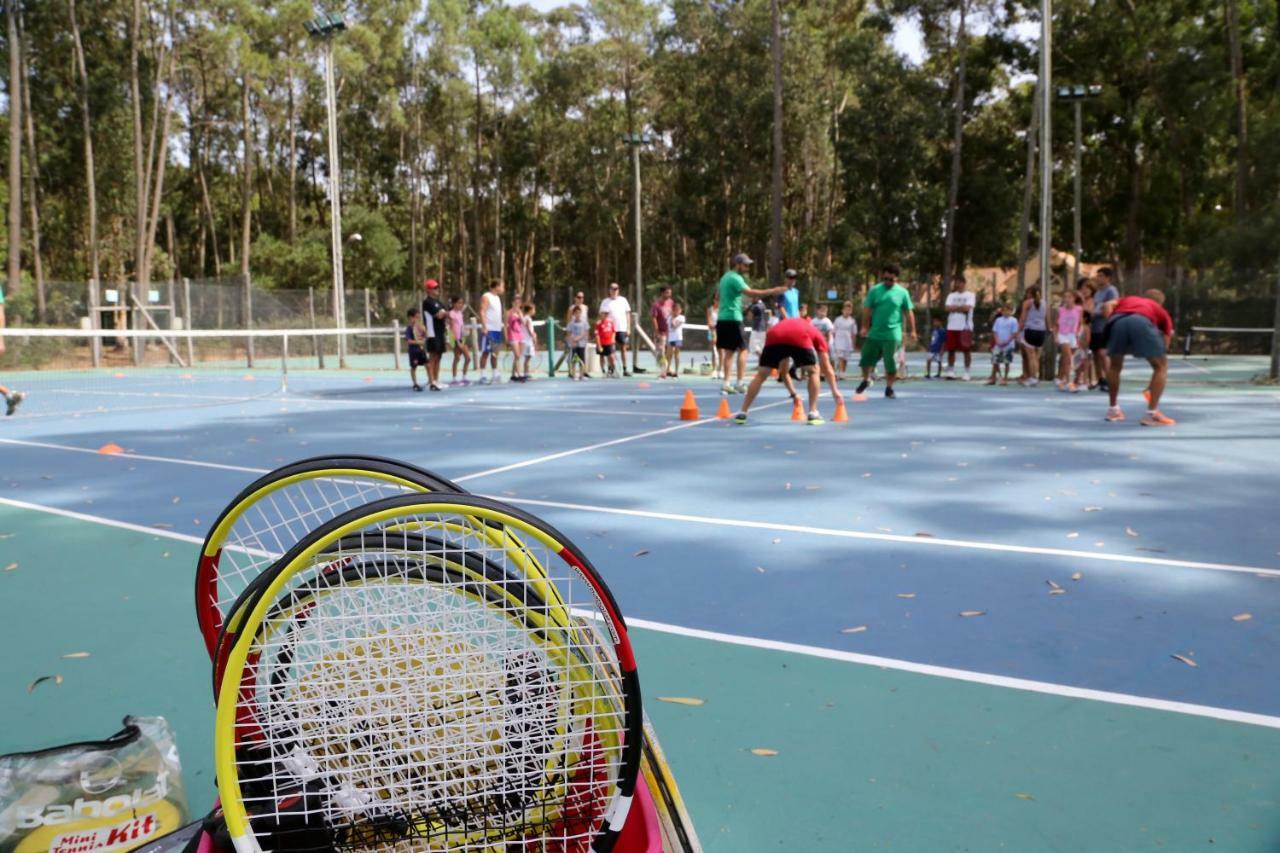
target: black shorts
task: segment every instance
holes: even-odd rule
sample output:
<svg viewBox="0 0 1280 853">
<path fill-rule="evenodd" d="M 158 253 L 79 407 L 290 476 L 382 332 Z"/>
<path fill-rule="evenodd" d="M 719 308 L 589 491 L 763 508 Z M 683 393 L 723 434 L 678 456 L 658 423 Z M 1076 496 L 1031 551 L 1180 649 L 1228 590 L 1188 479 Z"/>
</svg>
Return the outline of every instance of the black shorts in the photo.
<svg viewBox="0 0 1280 853">
<path fill-rule="evenodd" d="M 615 350 L 614 344 L 610 344 L 606 345 L 601 345 L 598 347 L 600 356 L 610 356 L 614 354 Z"/>
<path fill-rule="evenodd" d="M 817 365 L 816 351 L 812 348 L 800 347 L 784 344 L 766 344 L 763 349 L 759 358 L 759 368 L 778 368 L 784 360 L 790 359 L 792 367 L 799 368 Z"/>
<path fill-rule="evenodd" d="M 1028 346 L 1035 348 L 1040 348 L 1044 345 L 1046 333 L 1045 330 L 1038 330 L 1028 329 L 1024 331 L 1024 338 Z"/>
<path fill-rule="evenodd" d="M 426 366 L 428 361 L 425 351 L 422 346 L 415 344 L 411 344 L 408 348 L 408 352 L 409 364 L 411 368 L 422 366 Z"/>
<path fill-rule="evenodd" d="M 743 325 L 740 321 L 728 320 L 718 320 L 715 327 L 716 347 L 721 350 L 735 352 L 746 349 L 746 343 L 743 329 Z"/>
<path fill-rule="evenodd" d="M 585 363 L 586 355 L 586 347 L 572 347 L 570 351 L 573 359 Z"/>
<path fill-rule="evenodd" d="M 1090 349 L 1095 352 L 1107 350 L 1110 327 L 1109 323 L 1104 322 L 1101 324 L 1094 324 L 1091 329 L 1090 344 Z"/>
<path fill-rule="evenodd" d="M 435 335 L 427 338 L 426 343 L 426 352 L 433 354 L 444 354 L 446 347 L 446 341 L 443 335 Z"/>
<path fill-rule="evenodd" d="M 615 337 L 616 345 L 620 347 L 625 347 L 628 343 L 628 333 L 623 331 L 615 331 Z"/>
</svg>

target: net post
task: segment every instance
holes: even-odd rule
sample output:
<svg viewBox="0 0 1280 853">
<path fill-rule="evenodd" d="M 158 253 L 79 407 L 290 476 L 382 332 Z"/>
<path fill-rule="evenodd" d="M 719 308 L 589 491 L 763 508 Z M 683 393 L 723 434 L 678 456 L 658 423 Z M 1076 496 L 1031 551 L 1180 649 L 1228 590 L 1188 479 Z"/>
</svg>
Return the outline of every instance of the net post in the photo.
<svg viewBox="0 0 1280 853">
<path fill-rule="evenodd" d="M 401 365 L 401 330 L 398 318 L 393 318 L 393 339 L 394 369 L 399 372 Z"/>
<path fill-rule="evenodd" d="M 315 298 L 314 287 L 308 287 L 308 310 L 310 327 L 316 330 Z M 318 361 L 318 365 L 319 369 L 324 369 L 324 363 L 321 339 L 318 334 L 313 334 L 313 345 Z"/>
<path fill-rule="evenodd" d="M 251 282 L 249 275 L 245 274 L 242 278 L 244 311 L 245 317 L 245 329 L 251 332 L 253 328 L 253 312 Z M 246 341 L 247 368 L 253 368 L 255 360 L 255 340 L 251 334 Z"/>
<path fill-rule="evenodd" d="M 553 379 L 555 375 L 555 325 L 556 321 L 554 315 L 550 315 L 547 320 L 548 340 L 546 348 L 548 368 L 548 376 Z"/>
<path fill-rule="evenodd" d="M 186 332 L 190 332 L 194 327 L 191 304 L 191 286 L 189 278 L 184 277 L 182 280 L 183 287 L 184 313 L 184 327 Z M 189 334 L 186 337 L 186 347 L 188 358 L 188 364 L 195 365 L 193 337 Z"/>
<path fill-rule="evenodd" d="M 281 355 L 281 393 L 287 393 L 289 349 L 289 334 L 287 331 L 282 334 Z"/>
<path fill-rule="evenodd" d="M 88 297 L 90 320 L 89 326 L 91 332 L 95 333 L 91 341 L 91 363 L 94 368 L 101 367 L 101 335 L 95 334 L 101 330 L 100 296 L 99 283 L 96 279 L 90 279 L 88 283 Z"/>
</svg>

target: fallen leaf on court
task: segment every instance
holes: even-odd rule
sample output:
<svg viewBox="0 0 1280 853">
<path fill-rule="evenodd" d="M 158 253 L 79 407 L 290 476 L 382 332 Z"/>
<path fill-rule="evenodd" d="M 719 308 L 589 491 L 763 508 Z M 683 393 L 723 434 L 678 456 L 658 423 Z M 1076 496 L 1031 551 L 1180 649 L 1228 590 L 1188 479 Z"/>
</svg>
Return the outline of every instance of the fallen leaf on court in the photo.
<svg viewBox="0 0 1280 853">
<path fill-rule="evenodd" d="M 821 485 L 807 485 L 804 487 L 806 491 L 816 491 L 821 489 Z"/>
<path fill-rule="evenodd" d="M 776 750 L 765 748 L 753 748 L 750 750 L 753 755 L 765 757 L 779 755 Z"/>
<path fill-rule="evenodd" d="M 27 691 L 29 694 L 34 692 L 35 688 L 43 683 L 49 681 L 53 681 L 55 685 L 60 685 L 63 681 L 63 677 L 60 675 L 47 675 L 36 679 L 28 685 Z"/>
<path fill-rule="evenodd" d="M 917 531 L 914 536 L 922 538 L 933 538 L 933 534 L 926 532 L 921 531 Z"/>
<path fill-rule="evenodd" d="M 173 525 L 169 523 L 153 523 L 150 527 L 157 528 L 168 529 L 172 529 Z"/>
<path fill-rule="evenodd" d="M 1080 534 L 1077 532 L 1072 532 L 1067 534 L 1067 539 L 1073 539 L 1078 538 Z"/>
<path fill-rule="evenodd" d="M 1129 527 L 1126 527 L 1125 530 L 1126 535 L 1137 538 L 1139 536 L 1138 532 Z"/>
<path fill-rule="evenodd" d="M 163 552 L 162 554 L 162 558 L 166 558 L 170 557 L 170 552 Z"/>
<path fill-rule="evenodd" d="M 785 450 L 783 455 L 795 455 L 799 452 L 795 450 Z"/>
<path fill-rule="evenodd" d="M 959 615 L 963 617 L 974 617 L 981 616 L 985 615 L 985 611 L 975 610 L 967 610 L 959 612 Z"/>
<path fill-rule="evenodd" d="M 1172 654 L 1171 658 L 1179 661 L 1193 668 L 1198 668 L 1198 664 L 1193 660 L 1185 656 L 1177 654 Z"/>
<path fill-rule="evenodd" d="M 872 477 L 872 473 L 869 472 L 861 474 L 862 478 L 868 478 Z"/>
<path fill-rule="evenodd" d="M 1071 581 L 1080 581 L 1083 576 L 1081 572 L 1077 571 L 1071 575 Z"/>
<path fill-rule="evenodd" d="M 62 656 L 65 659 L 81 659 L 91 657 L 89 652 L 80 651 L 66 654 Z"/>
<path fill-rule="evenodd" d="M 1247 621 L 1252 618 L 1252 614 L 1247 612 L 1237 614 L 1232 617 L 1233 621 L 1240 622 Z"/>
<path fill-rule="evenodd" d="M 16 562 L 12 562 L 4 568 L 5 572 L 15 571 L 20 565 Z"/>
<path fill-rule="evenodd" d="M 658 696 L 656 701 L 689 706 L 701 706 L 705 703 L 703 699 L 691 697 L 670 697 Z"/>
<path fill-rule="evenodd" d="M 842 629 L 841 634 L 852 634 L 865 632 L 867 629 L 867 625 L 861 625 Z"/>
<path fill-rule="evenodd" d="M 1034 797 L 1028 793 L 1015 793 L 1014 796 L 1019 799 L 1029 801 L 1034 801 Z"/>
<path fill-rule="evenodd" d="M 1061 595 L 1065 594 L 1065 590 L 1061 588 L 1051 589 L 1049 592 L 1050 595 Z"/>
<path fill-rule="evenodd" d="M 1134 550 L 1145 552 L 1154 553 L 1166 553 L 1165 549 L 1152 548 L 1146 547 L 1139 547 Z"/>
<path fill-rule="evenodd" d="M 633 557 L 639 557 L 644 556 L 650 553 L 648 549 L 641 549 L 634 552 Z"/>
<path fill-rule="evenodd" d="M 602 473 L 598 473 L 596 474 L 597 478 L 602 480 L 605 479 L 605 475 Z"/>
<path fill-rule="evenodd" d="M 766 571 L 765 567 L 759 566 L 755 566 L 755 570 L 760 573 L 765 573 Z"/>
<path fill-rule="evenodd" d="M 784 484 L 784 489 L 789 491 L 792 487 L 792 485 L 789 481 Z"/>
<path fill-rule="evenodd" d="M 780 544 L 782 540 L 779 538 L 775 538 L 771 540 L 773 545 L 774 544 Z"/>
<path fill-rule="evenodd" d="M 916 593 L 897 593 L 896 597 L 904 599 L 912 599 L 916 597 Z"/>
<path fill-rule="evenodd" d="M 1102 511 L 1103 508 L 1100 506 L 1086 506 L 1083 511 L 1087 513 L 1090 512 L 1097 512 Z"/>
<path fill-rule="evenodd" d="M 1046 580 L 1046 584 L 1052 589 L 1056 590 L 1060 590 L 1063 588 L 1059 584 L 1052 580 Z"/>
<path fill-rule="evenodd" d="M 259 443 L 260 440 L 255 437 L 250 437 L 246 438 L 246 443 Z"/>
</svg>

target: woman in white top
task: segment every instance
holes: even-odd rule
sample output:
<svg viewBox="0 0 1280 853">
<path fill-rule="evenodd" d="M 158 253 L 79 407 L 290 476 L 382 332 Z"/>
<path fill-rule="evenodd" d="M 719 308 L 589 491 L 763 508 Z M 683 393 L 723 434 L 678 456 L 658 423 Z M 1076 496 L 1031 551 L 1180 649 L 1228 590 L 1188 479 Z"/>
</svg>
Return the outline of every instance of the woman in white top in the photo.
<svg viewBox="0 0 1280 853">
<path fill-rule="evenodd" d="M 1023 375 L 1017 380 L 1020 384 L 1032 386 L 1039 383 L 1040 351 L 1045 342 L 1047 331 L 1047 308 L 1041 297 L 1041 288 L 1037 285 L 1028 288 L 1019 319 L 1020 339 L 1023 356 Z"/>
</svg>

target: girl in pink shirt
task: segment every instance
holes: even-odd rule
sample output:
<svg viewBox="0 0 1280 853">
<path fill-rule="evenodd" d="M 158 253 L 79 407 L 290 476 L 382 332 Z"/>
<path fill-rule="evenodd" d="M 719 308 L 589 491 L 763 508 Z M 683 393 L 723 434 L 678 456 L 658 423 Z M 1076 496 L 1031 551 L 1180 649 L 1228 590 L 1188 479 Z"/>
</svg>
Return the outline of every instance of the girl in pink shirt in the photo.
<svg viewBox="0 0 1280 853">
<path fill-rule="evenodd" d="M 519 306 L 519 299 L 508 311 L 505 319 L 507 343 L 509 349 L 513 354 L 511 381 L 516 382 L 523 382 L 526 378 L 521 371 L 523 344 L 525 337 L 523 314 Z"/>
<path fill-rule="evenodd" d="M 1064 296 L 1063 302 L 1057 309 L 1056 340 L 1060 354 L 1058 375 L 1055 383 L 1059 389 L 1074 393 L 1079 390 L 1071 378 L 1073 350 L 1078 346 L 1078 336 L 1084 312 L 1078 293 L 1069 290 Z"/>
<path fill-rule="evenodd" d="M 471 354 L 465 339 L 465 319 L 463 310 L 465 302 L 463 296 L 455 296 L 447 315 L 448 328 L 453 339 L 453 360 L 451 370 L 452 376 L 450 384 L 470 385 L 467 375 L 471 360 Z M 462 363 L 462 379 L 458 381 L 458 371 L 459 359 Z"/>
</svg>

